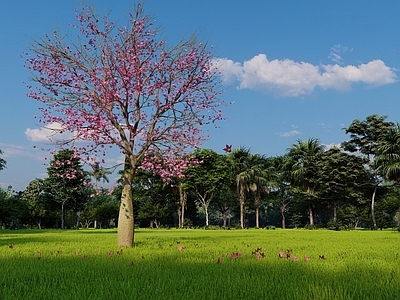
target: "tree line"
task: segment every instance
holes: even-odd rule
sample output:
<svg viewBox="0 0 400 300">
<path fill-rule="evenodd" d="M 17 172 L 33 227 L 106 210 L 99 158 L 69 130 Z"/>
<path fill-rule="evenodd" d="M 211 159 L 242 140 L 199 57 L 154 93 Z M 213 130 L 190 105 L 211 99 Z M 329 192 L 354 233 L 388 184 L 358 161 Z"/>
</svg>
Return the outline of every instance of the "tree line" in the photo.
<svg viewBox="0 0 400 300">
<path fill-rule="evenodd" d="M 166 182 L 160 175 L 138 165 L 135 177 L 132 183 L 132 193 L 135 214 L 136 226 L 157 228 L 166 227 L 246 228 L 250 227 L 285 228 L 295 227 L 340 229 L 361 227 L 374 229 L 400 226 L 400 129 L 399 124 L 386 121 L 386 116 L 372 115 L 363 120 L 354 120 L 345 130 L 351 137 L 339 146 L 327 149 L 316 139 L 299 140 L 282 155 L 271 157 L 252 153 L 247 147 L 231 148 L 228 144 L 223 155 L 212 150 L 200 148 L 190 154 L 190 164 L 184 172 L 185 176 Z M 120 201 L 123 188 L 122 179 L 113 190 L 99 188 L 100 181 L 108 181 L 107 176 L 110 172 L 97 163 L 89 165 L 91 170 L 85 170 L 80 158 L 72 149 L 64 149 L 55 154 L 49 165 L 46 178 L 32 180 L 23 192 L 13 192 L 11 187 L 6 190 L 0 190 L 0 223 L 3 228 L 87 228 L 91 227 L 104 228 L 117 226 Z M 6 166 L 5 160 L 1 159 L 1 170 Z"/>
</svg>

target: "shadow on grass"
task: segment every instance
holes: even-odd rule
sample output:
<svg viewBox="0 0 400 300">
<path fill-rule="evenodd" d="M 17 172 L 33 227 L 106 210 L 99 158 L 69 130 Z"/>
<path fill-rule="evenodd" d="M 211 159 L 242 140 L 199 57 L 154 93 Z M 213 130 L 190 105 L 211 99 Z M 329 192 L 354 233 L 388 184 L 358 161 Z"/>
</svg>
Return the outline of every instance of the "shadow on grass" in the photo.
<svg viewBox="0 0 400 300">
<path fill-rule="evenodd" d="M 141 258 L 139 253 L 129 251 L 121 255 L 106 256 L 77 255 L 73 257 L 61 257 L 57 258 L 45 257 L 39 260 L 37 257 L 23 258 L 16 261 L 10 258 L 2 259 L 2 273 L 7 276 L 0 276 L 0 295 L 5 299 L 152 299 L 286 299 L 316 299 L 321 300 L 330 299 L 397 299 L 400 292 L 399 271 L 387 270 L 365 265 L 351 263 L 338 270 L 329 270 L 325 265 L 327 261 L 302 262 L 240 259 L 235 260 L 226 258 L 219 264 L 215 261 L 199 263 L 182 262 L 178 256 L 148 258 Z"/>
</svg>

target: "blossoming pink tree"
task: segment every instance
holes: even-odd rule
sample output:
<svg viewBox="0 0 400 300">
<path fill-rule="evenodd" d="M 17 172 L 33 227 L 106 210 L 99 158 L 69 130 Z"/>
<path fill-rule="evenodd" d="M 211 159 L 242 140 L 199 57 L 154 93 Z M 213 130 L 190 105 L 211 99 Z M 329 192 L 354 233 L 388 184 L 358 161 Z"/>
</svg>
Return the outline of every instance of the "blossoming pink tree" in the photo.
<svg viewBox="0 0 400 300">
<path fill-rule="evenodd" d="M 187 152 L 196 147 L 206 138 L 202 127 L 221 119 L 220 107 L 224 104 L 216 98 L 220 95 L 218 70 L 213 68 L 211 55 L 204 44 L 197 42 L 195 37 L 188 38 L 171 47 L 164 40 L 160 40 L 158 34 L 148 16 L 144 14 L 142 7 L 139 3 L 126 26 L 118 26 L 104 18 L 100 18 L 91 7 L 86 7 L 77 13 L 77 25 L 70 25 L 78 31 L 75 39 L 56 32 L 42 39 L 34 41 L 26 59 L 26 66 L 32 73 L 32 84 L 28 96 L 43 103 L 39 120 L 43 124 L 58 124 L 60 133 L 70 132 L 71 138 L 57 143 L 63 146 L 67 145 L 90 163 L 102 160 L 109 148 L 118 147 L 125 158 L 123 166 L 123 187 L 118 224 L 118 245 L 132 246 L 134 239 L 134 217 L 132 199 L 132 182 L 140 161 L 142 167 L 161 175 L 166 182 L 172 177 L 181 177 L 188 163 Z"/>
</svg>

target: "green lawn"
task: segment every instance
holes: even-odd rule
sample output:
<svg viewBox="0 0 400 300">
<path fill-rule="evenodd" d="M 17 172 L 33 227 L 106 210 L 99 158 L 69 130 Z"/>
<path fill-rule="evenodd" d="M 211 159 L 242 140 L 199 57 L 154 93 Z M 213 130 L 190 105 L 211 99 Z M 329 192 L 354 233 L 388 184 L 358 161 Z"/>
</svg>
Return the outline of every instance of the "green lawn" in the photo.
<svg viewBox="0 0 400 300">
<path fill-rule="evenodd" d="M 116 230 L 88 230 L 70 231 L 48 230 L 12 231 L 0 230 L 0 299 L 200 299 L 374 299 L 400 299 L 400 233 L 396 231 L 378 231 L 274 230 L 147 230 L 141 229 L 136 231 L 136 248 L 121 248 L 116 246 Z M 277 257 L 281 251 L 285 258 Z"/>
</svg>

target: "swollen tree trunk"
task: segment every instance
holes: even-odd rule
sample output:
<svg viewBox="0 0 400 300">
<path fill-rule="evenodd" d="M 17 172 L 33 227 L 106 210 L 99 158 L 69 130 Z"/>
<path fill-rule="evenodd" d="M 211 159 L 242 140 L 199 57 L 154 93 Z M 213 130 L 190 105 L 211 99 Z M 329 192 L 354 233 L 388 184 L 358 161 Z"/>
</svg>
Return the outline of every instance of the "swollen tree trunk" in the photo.
<svg viewBox="0 0 400 300">
<path fill-rule="evenodd" d="M 123 246 L 132 247 L 134 240 L 134 215 L 133 210 L 132 187 L 132 183 L 134 174 L 129 165 L 127 163 L 124 170 L 123 185 L 118 221 L 118 245 Z"/>
<path fill-rule="evenodd" d="M 373 229 L 376 230 L 377 230 L 377 226 L 376 222 L 374 206 L 375 206 L 375 198 L 377 189 L 377 185 L 375 185 L 371 201 L 371 210 L 373 225 Z"/>
</svg>

